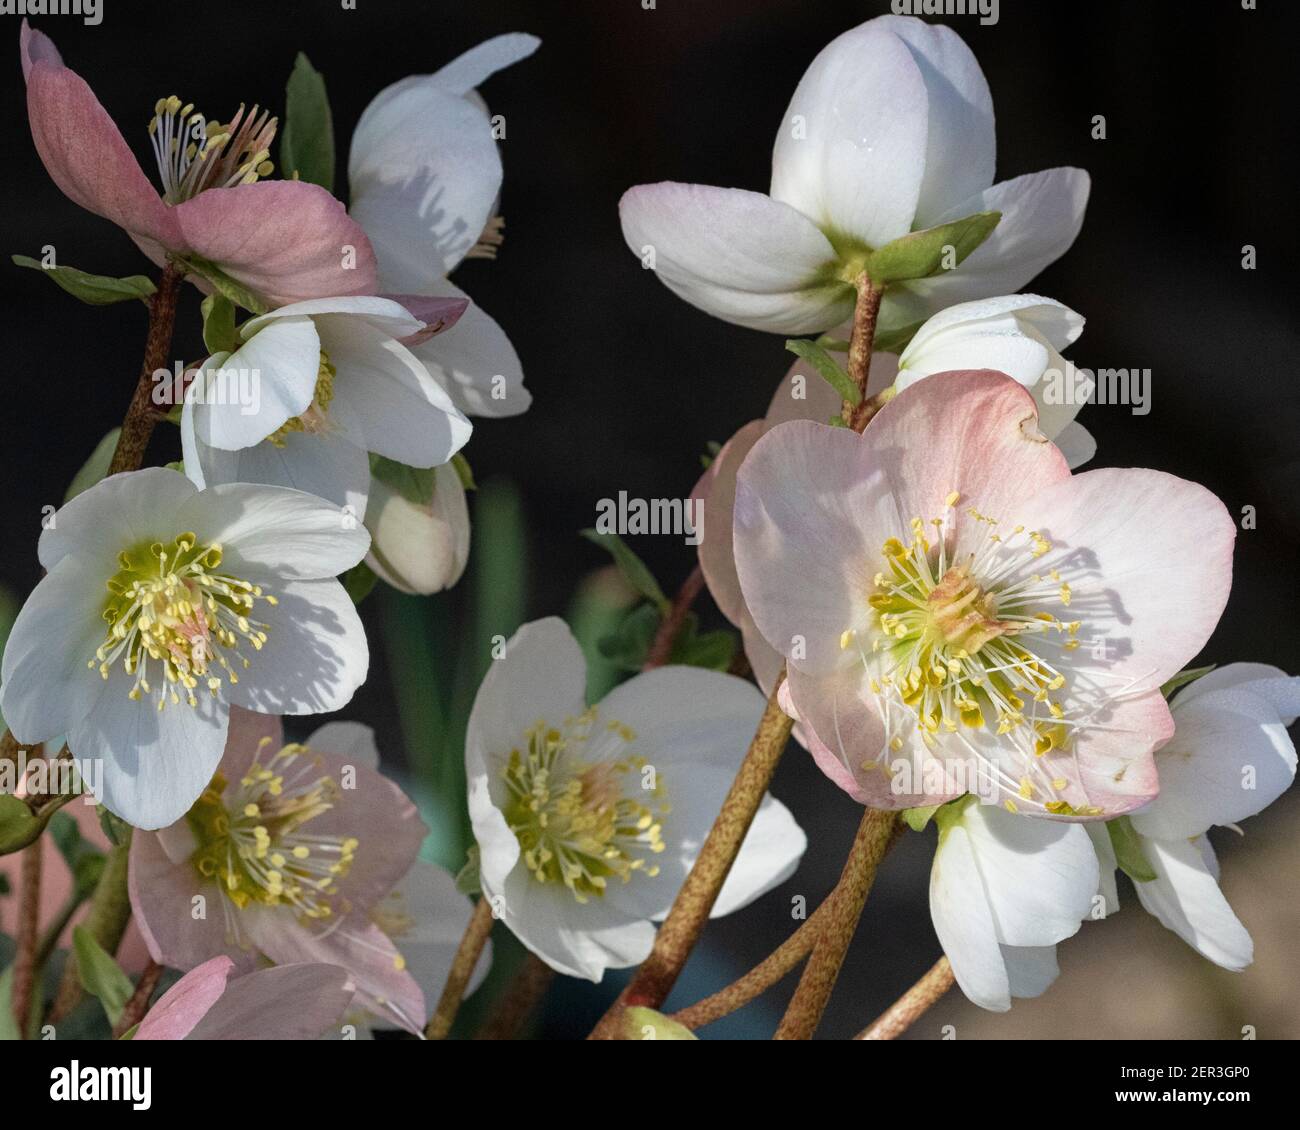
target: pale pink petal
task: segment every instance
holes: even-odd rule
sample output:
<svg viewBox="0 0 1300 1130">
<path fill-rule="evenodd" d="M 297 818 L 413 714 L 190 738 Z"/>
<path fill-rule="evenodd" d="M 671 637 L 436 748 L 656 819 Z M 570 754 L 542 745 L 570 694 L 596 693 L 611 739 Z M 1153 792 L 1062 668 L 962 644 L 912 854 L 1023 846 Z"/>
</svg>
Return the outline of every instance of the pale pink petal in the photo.
<svg viewBox="0 0 1300 1130">
<path fill-rule="evenodd" d="M 703 536 L 698 549 L 699 563 L 712 596 L 723 614 L 734 625 L 740 624 L 745 611 L 733 550 L 732 525 L 736 484 L 736 473 L 751 449 L 766 430 L 764 421 L 753 421 L 744 426 L 721 448 L 692 491 L 692 497 L 704 506 Z"/>
<path fill-rule="evenodd" d="M 234 964 L 228 957 L 221 955 L 204 962 L 181 977 L 155 1004 L 140 1023 L 134 1035 L 134 1040 L 180 1040 L 186 1038 L 221 997 L 235 968 Z"/>
<path fill-rule="evenodd" d="M 301 963 L 260 970 L 232 981 L 224 993 L 190 1033 L 189 1039 L 206 1041 L 215 1040 L 315 1040 L 340 1031 L 344 1016 L 355 996 L 355 987 L 346 970 L 334 965 L 315 963 Z"/>
</svg>

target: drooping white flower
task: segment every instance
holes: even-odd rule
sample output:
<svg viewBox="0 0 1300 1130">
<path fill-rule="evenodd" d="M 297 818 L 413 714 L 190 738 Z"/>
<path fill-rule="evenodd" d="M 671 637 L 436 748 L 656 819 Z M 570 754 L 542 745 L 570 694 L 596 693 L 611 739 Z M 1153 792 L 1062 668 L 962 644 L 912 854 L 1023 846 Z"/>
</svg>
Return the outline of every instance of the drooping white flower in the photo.
<svg viewBox="0 0 1300 1130">
<path fill-rule="evenodd" d="M 447 277 L 468 254 L 492 255 L 499 238 L 494 221 L 502 180 L 502 168 L 493 121 L 475 87 L 494 73 L 533 54 L 541 42 L 534 36 L 518 33 L 493 37 L 431 74 L 410 76 L 385 88 L 369 103 L 354 132 L 349 157 L 351 214 L 369 236 L 378 258 L 381 289 L 391 293 L 466 298 Z M 493 417 L 516 415 L 525 411 L 531 402 L 517 354 L 501 327 L 477 305 L 471 305 L 454 328 L 413 350 L 466 414 Z"/>
<path fill-rule="evenodd" d="M 639 258 L 653 250 L 655 272 L 676 294 L 722 320 L 770 332 L 807 333 L 827 330 L 847 319 L 854 306 L 853 282 L 869 252 L 905 235 L 987 211 L 1001 211 L 1001 220 L 990 236 L 956 268 L 925 279 L 889 286 L 879 319 L 882 330 L 912 325 L 950 304 L 1016 291 L 1069 248 L 1081 226 L 1090 180 L 1083 170 L 1060 167 L 993 185 L 995 148 L 993 107 L 986 81 L 971 51 L 951 29 L 889 14 L 869 21 L 839 36 L 814 59 L 795 92 L 776 138 L 770 194 L 669 182 L 632 188 L 620 204 L 625 240 Z"/>
<path fill-rule="evenodd" d="M 103 761 L 102 804 L 137 828 L 158 828 L 176 821 L 204 790 L 223 756 L 231 704 L 261 713 L 306 714 L 335 711 L 347 703 L 368 672 L 368 647 L 353 603 L 334 577 L 363 559 L 370 540 L 365 529 L 337 506 L 297 490 L 236 483 L 200 491 L 178 471 L 154 468 L 110 477 L 74 498 L 54 515 L 39 541 L 38 556 L 47 574 L 30 595 L 14 625 L 0 668 L 0 707 L 16 738 L 34 744 L 65 734 L 73 755 Z"/>
<path fill-rule="evenodd" d="M 1156 918 L 1206 958 L 1229 970 L 1242 970 L 1253 961 L 1253 942 L 1218 888 L 1219 866 L 1207 833 L 1212 826 L 1231 825 L 1261 811 L 1285 792 L 1295 778 L 1298 755 L 1286 729 L 1300 714 L 1300 680 L 1266 664 L 1235 663 L 1213 671 L 1179 692 L 1171 703 L 1176 733 L 1155 755 L 1161 790 L 1157 798 L 1129 818 L 1145 858 L 1156 879 L 1134 882 L 1141 904 Z M 1116 856 L 1103 827 L 1090 825 L 1103 867 L 1103 890 L 1110 910 L 1119 906 L 1114 881 Z"/>
<path fill-rule="evenodd" d="M 186 472 L 200 487 L 217 483 L 250 482 L 296 487 L 363 514 L 370 482 L 370 452 L 419 468 L 445 464 L 467 441 L 473 427 L 402 340 L 426 334 L 431 326 L 393 300 L 375 297 L 340 297 L 296 303 L 246 321 L 237 331 L 242 343 L 235 351 L 209 357 L 187 390 L 181 423 Z M 447 304 L 431 328 L 454 322 L 464 307 L 457 301 Z"/>
<path fill-rule="evenodd" d="M 1013 998 L 1040 995 L 1058 976 L 1054 945 L 1075 934 L 1090 913 L 1098 882 L 1098 863 L 1084 826 L 1034 820 L 970 799 L 938 809 L 939 839 L 931 871 L 930 906 L 935 929 L 959 986 L 971 1001 L 992 1011 L 1007 1011 Z"/>
<path fill-rule="evenodd" d="M 466 756 L 471 821 L 479 845 L 482 889 L 496 913 L 529 949 L 558 972 L 598 982 L 605 971 L 643 961 L 654 941 L 654 921 L 665 916 L 720 808 L 763 710 L 763 698 L 751 684 L 727 675 L 691 667 L 665 667 L 633 677 L 592 708 L 585 705 L 586 664 L 578 644 L 562 621 L 551 617 L 523 626 L 481 684 L 468 726 Z M 712 912 L 716 917 L 739 909 L 789 877 L 803 853 L 806 838 L 784 805 L 766 796 Z"/>
<path fill-rule="evenodd" d="M 372 540 L 367 563 L 380 579 L 402 592 L 426 595 L 454 586 L 463 572 L 469 555 L 470 525 L 465 488 L 455 466 L 448 464 L 432 469 L 428 499 L 411 497 L 382 478 L 373 476 L 365 518 Z"/>
</svg>

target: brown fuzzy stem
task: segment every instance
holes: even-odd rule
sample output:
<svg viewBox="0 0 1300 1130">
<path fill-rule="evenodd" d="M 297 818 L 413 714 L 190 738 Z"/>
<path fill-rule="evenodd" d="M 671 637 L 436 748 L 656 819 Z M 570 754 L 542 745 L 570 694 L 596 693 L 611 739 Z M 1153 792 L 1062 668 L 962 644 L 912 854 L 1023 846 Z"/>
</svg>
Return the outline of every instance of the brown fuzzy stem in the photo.
<svg viewBox="0 0 1300 1130">
<path fill-rule="evenodd" d="M 488 898 L 480 898 L 474 909 L 459 946 L 437 1007 L 425 1030 L 425 1037 L 430 1040 L 444 1040 L 452 1028 L 472 974 L 490 934 L 494 919 Z"/>
<path fill-rule="evenodd" d="M 870 1025 L 855 1036 L 856 1040 L 894 1040 L 902 1034 L 946 993 L 954 983 L 954 975 L 948 959 L 945 955 L 905 993 Z"/>
</svg>

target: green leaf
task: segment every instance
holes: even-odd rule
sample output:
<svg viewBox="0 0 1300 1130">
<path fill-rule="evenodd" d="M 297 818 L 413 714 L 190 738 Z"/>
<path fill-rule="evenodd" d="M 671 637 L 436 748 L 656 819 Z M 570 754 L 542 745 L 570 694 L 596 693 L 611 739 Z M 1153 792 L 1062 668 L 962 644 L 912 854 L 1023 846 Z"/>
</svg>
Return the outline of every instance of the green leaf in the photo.
<svg viewBox="0 0 1300 1130">
<path fill-rule="evenodd" d="M 65 504 L 106 477 L 121 433 L 120 427 L 111 430 L 102 438 L 75 476 L 68 488 L 64 498 Z"/>
<path fill-rule="evenodd" d="M 866 260 L 866 271 L 873 284 L 877 286 L 894 282 L 926 278 L 958 265 L 987 238 L 1000 221 L 1001 212 L 992 211 L 977 213 L 959 220 L 905 235 L 872 252 Z M 951 262 L 945 262 L 945 251 L 952 248 Z"/>
<path fill-rule="evenodd" d="M 239 341 L 235 323 L 235 307 L 232 301 L 222 293 L 207 295 L 201 303 L 203 323 L 202 335 L 209 354 L 232 352 L 237 348 Z"/>
<path fill-rule="evenodd" d="M 888 352 L 898 354 L 902 352 L 924 323 L 924 321 L 918 321 L 904 326 L 878 331 L 873 338 L 873 349 L 877 352 Z"/>
<path fill-rule="evenodd" d="M 46 266 L 39 261 L 28 256 L 12 255 L 12 260 L 16 265 L 41 271 L 65 291 L 84 302 L 93 305 L 107 305 L 134 299 L 147 301 L 157 288 L 150 279 L 140 275 L 118 278 L 90 274 L 72 267 L 60 266 Z"/>
<path fill-rule="evenodd" d="M 850 348 L 851 343 L 849 339 L 844 339 L 834 338 L 828 335 L 823 335 L 815 339 L 815 344 L 827 351 L 842 352 L 847 352 Z"/>
<path fill-rule="evenodd" d="M 323 75 L 314 69 L 306 54 L 299 52 L 287 84 L 285 121 L 281 132 L 280 155 L 281 174 L 287 179 L 298 179 L 319 185 L 332 193 L 334 180 L 335 152 L 331 112 Z"/>
<path fill-rule="evenodd" d="M 457 891 L 467 896 L 473 896 L 481 893 L 480 863 L 480 855 L 477 843 L 470 845 L 467 851 L 465 864 L 456 875 L 455 884 Z"/>
<path fill-rule="evenodd" d="M 621 1038 L 627 1040 L 686 1040 L 697 1041 L 698 1037 L 688 1028 L 657 1011 L 641 1006 L 630 1006 L 625 1009 L 622 1015 L 622 1030 Z"/>
<path fill-rule="evenodd" d="M 461 452 L 457 452 L 452 458 L 452 465 L 460 480 L 463 488 L 467 491 L 476 490 L 477 488 L 469 462 Z"/>
<path fill-rule="evenodd" d="M 653 602 L 662 614 L 666 614 L 670 607 L 670 602 L 648 568 L 619 535 L 611 532 L 605 533 L 591 528 L 580 531 L 581 536 L 609 552 L 622 573 L 634 589 Z"/>
<path fill-rule="evenodd" d="M 673 645 L 670 658 L 672 663 L 699 667 L 724 672 L 728 670 L 734 657 L 736 645 L 736 636 L 727 630 L 719 630 L 698 634 L 698 617 L 692 612 L 687 617 Z"/>
<path fill-rule="evenodd" d="M 378 580 L 377 576 L 363 560 L 342 575 L 341 580 L 348 595 L 355 605 L 359 605 L 373 590 Z"/>
<path fill-rule="evenodd" d="M 1140 837 L 1126 815 L 1106 822 L 1106 826 L 1118 865 L 1132 880 L 1139 882 L 1150 882 L 1156 878 L 1156 873 L 1147 860 L 1142 849 Z"/>
<path fill-rule="evenodd" d="M 44 823 L 32 810 L 24 800 L 11 794 L 0 794 L 0 855 L 9 854 L 25 848 L 38 838 L 44 827 Z"/>
<path fill-rule="evenodd" d="M 934 814 L 942 805 L 932 805 L 908 809 L 903 812 L 902 819 L 912 831 L 921 832 L 926 828 Z"/>
<path fill-rule="evenodd" d="M 1183 687 L 1190 684 L 1213 671 L 1217 665 L 1211 664 L 1201 667 L 1184 669 L 1172 677 L 1161 686 L 1160 691 L 1167 701 L 1177 691 Z"/>
<path fill-rule="evenodd" d="M 662 617 L 654 605 L 644 602 L 625 616 L 614 633 L 601 639 L 597 645 L 601 655 L 623 671 L 639 672 L 643 667 Z"/>
<path fill-rule="evenodd" d="M 702 466 L 706 471 L 709 468 L 720 452 L 723 445 L 717 441 L 709 441 L 706 445 L 706 452 L 701 454 L 700 458 Z"/>
<path fill-rule="evenodd" d="M 820 344 L 809 339 L 788 339 L 785 344 L 785 348 L 811 364 L 818 374 L 822 376 L 841 398 L 856 406 L 861 402 L 861 393 L 850 377 L 839 366 Z"/>
<path fill-rule="evenodd" d="M 254 292 L 228 275 L 215 264 L 196 254 L 190 254 L 183 257 L 177 256 L 175 261 L 188 272 L 197 275 L 210 283 L 217 292 L 234 304 L 256 314 L 266 313 L 268 308 L 263 299 Z"/>
<path fill-rule="evenodd" d="M 85 927 L 77 926 L 73 928 L 73 949 L 76 956 L 78 976 L 85 991 L 99 999 L 110 1022 L 116 1024 L 133 992 L 133 984 L 114 959 Z"/>
<path fill-rule="evenodd" d="M 435 483 L 434 468 L 412 468 L 382 456 L 371 454 L 370 459 L 372 475 L 409 502 L 419 506 L 427 506 L 432 501 Z"/>
</svg>

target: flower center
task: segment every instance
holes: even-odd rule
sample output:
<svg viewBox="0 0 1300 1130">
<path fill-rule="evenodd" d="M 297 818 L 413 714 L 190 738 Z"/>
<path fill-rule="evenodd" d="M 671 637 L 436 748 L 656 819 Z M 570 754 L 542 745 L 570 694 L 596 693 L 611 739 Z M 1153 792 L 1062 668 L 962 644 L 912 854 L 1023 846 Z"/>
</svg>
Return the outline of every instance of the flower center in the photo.
<svg viewBox="0 0 1300 1130">
<path fill-rule="evenodd" d="M 669 808 L 660 802 L 655 811 L 635 797 L 634 788 L 658 800 L 663 796 L 655 774 L 641 757 L 632 754 L 589 761 L 580 756 L 591 739 L 596 713 L 594 708 L 556 730 L 541 720 L 525 733 L 525 750 L 513 749 L 503 775 L 510 795 L 502 811 L 522 850 L 523 860 L 537 882 L 562 882 L 580 904 L 604 894 L 609 876 L 627 883 L 637 871 L 654 878 L 660 871 L 649 859 L 665 850 L 661 821 Z M 624 745 L 636 740 L 627 726 L 611 721 L 605 731 Z M 646 787 L 647 773 L 655 779 L 654 787 Z"/>
<path fill-rule="evenodd" d="M 881 701 L 891 749 L 902 749 L 899 718 L 915 725 L 925 745 L 934 746 L 939 735 L 992 726 L 998 736 L 1008 735 L 1035 759 L 1068 746 L 1071 722 L 1053 695 L 1067 687 L 1067 679 L 1048 658 L 1053 648 L 1068 652 L 1078 648 L 1079 621 L 1063 622 L 1041 606 L 1051 600 L 1069 606 L 1072 590 L 1057 569 L 1025 574 L 1023 566 L 1049 552 L 1053 546 L 1039 533 L 1017 526 L 1003 535 L 996 520 L 969 508 L 964 513 L 977 527 L 976 547 L 961 561 L 949 559 L 958 493 L 949 494 L 944 518 L 911 521 L 912 539 L 889 538 L 881 548 L 886 567 L 874 576 L 872 651 L 881 662 L 870 680 L 870 689 Z M 854 646 L 857 634 L 850 629 L 840 638 L 843 649 Z M 1020 784 L 1025 799 L 1038 792 L 1027 778 Z M 935 543 L 927 537 L 927 524 L 936 527 Z"/>
<path fill-rule="evenodd" d="M 220 545 L 198 545 L 195 533 L 182 533 L 168 547 L 160 543 L 143 544 L 119 554 L 119 571 L 105 583 L 109 594 L 103 613 L 109 632 L 87 666 L 98 669 L 105 681 L 119 660 L 127 674 L 136 677 L 128 697 L 138 701 L 145 695 L 153 695 L 160 712 L 169 700 L 178 705 L 183 695 L 191 707 L 198 705 L 194 692 L 202 679 L 215 697 L 223 682 L 238 683 L 237 666 L 248 668 L 249 662 L 240 649 L 244 642 L 259 651 L 267 640 L 266 625 L 248 617 L 258 599 L 274 606 L 278 601 L 259 586 L 219 571 L 223 556 Z M 158 663 L 162 677 L 151 683 L 153 663 Z"/>
<path fill-rule="evenodd" d="M 252 904 L 291 907 L 301 918 L 316 920 L 332 917 L 338 880 L 348 873 L 359 841 L 349 836 L 312 833 L 307 827 L 317 817 L 333 809 L 339 790 L 333 779 L 319 774 L 320 764 L 303 745 L 287 744 L 263 763 L 261 754 L 272 742 L 263 737 L 258 756 L 233 789 L 219 772 L 186 816 L 197 843 L 190 860 L 203 877 L 216 880 L 231 903 L 241 910 Z"/>
<path fill-rule="evenodd" d="M 324 434 L 329 428 L 328 412 L 334 397 L 334 382 L 336 371 L 323 348 L 320 352 L 319 369 L 312 402 L 303 414 L 289 419 L 268 437 L 269 442 L 278 447 L 285 447 L 285 435 L 295 432 L 315 435 Z"/>
<path fill-rule="evenodd" d="M 269 159 L 270 145 L 276 134 L 277 120 L 264 111 L 259 117 L 256 105 L 246 116 L 243 104 L 227 126 L 205 120 L 190 103 L 183 104 L 175 95 L 158 100 L 148 129 L 161 180 L 165 202 L 174 205 L 191 198 L 208 188 L 250 184 L 270 174 L 275 166 Z"/>
</svg>

